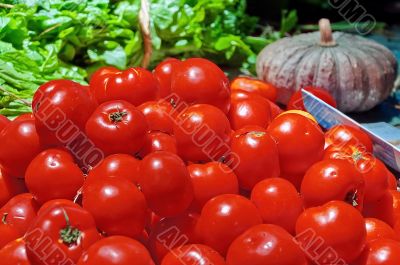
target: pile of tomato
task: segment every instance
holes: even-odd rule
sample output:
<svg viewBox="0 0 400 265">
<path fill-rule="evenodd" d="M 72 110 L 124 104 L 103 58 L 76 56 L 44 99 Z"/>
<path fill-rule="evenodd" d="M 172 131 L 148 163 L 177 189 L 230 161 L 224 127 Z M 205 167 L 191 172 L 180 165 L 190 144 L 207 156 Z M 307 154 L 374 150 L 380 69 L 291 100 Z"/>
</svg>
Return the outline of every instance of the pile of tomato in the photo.
<svg viewBox="0 0 400 265">
<path fill-rule="evenodd" d="M 361 129 L 340 125 L 324 132 L 311 114 L 305 112 L 300 93 L 293 94 L 285 112 L 275 101 L 281 96 L 272 85 L 247 77 L 239 77 L 230 82 L 222 70 L 212 62 L 198 57 L 185 60 L 168 59 L 157 66 L 153 72 L 140 68 L 130 68 L 123 71 L 106 66 L 94 73 L 88 86 L 65 80 L 54 80 L 40 86 L 32 100 L 32 113 L 22 115 L 11 121 L 0 115 L 0 264 L 5 265 L 133 265 L 191 265 L 195 264 L 230 265 L 353 265 L 400 265 L 400 198 L 395 177 L 381 161 L 374 157 L 372 140 Z M 331 95 L 318 88 L 308 87 L 309 91 L 333 106 L 335 102 Z"/>
</svg>

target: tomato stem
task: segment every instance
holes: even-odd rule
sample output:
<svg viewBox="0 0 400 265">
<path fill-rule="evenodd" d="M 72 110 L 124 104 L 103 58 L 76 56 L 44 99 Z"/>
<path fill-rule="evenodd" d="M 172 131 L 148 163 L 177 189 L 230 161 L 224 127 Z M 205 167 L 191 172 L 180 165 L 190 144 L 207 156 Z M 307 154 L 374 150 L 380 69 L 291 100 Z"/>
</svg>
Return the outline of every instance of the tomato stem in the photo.
<svg viewBox="0 0 400 265">
<path fill-rule="evenodd" d="M 2 217 L 2 222 L 3 224 L 7 224 L 6 218 L 7 220 L 8 213 L 4 213 Z"/>
<path fill-rule="evenodd" d="M 64 229 L 60 230 L 60 237 L 63 242 L 67 244 L 77 243 L 81 236 L 81 231 L 78 229 L 71 226 L 69 217 L 65 210 L 63 208 L 63 212 L 66 222 L 66 226 Z"/>
<path fill-rule="evenodd" d="M 124 116 L 126 116 L 128 113 L 125 111 L 119 111 L 115 112 L 109 114 L 109 119 L 114 122 L 121 122 Z"/>
<path fill-rule="evenodd" d="M 360 206 L 359 205 L 357 201 L 358 200 L 357 191 L 357 190 L 349 192 L 346 196 L 345 201 L 350 204 L 354 207 Z"/>
</svg>

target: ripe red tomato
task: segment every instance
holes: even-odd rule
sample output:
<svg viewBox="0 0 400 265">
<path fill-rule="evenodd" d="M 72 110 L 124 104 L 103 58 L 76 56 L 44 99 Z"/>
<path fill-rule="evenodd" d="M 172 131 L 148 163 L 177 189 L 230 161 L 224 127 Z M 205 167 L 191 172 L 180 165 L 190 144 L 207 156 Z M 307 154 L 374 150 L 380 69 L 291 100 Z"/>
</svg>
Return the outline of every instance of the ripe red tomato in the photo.
<svg viewBox="0 0 400 265">
<path fill-rule="evenodd" d="M 210 104 L 220 109 L 224 114 L 228 113 L 230 102 L 230 93 L 229 80 L 221 69 L 211 61 L 200 58 L 190 58 L 175 65 L 171 78 L 171 92 L 176 94 L 179 98 L 190 105 L 195 104 Z"/>
<path fill-rule="evenodd" d="M 28 190 L 40 204 L 53 199 L 73 199 L 74 197 L 82 186 L 84 182 L 84 177 L 82 172 L 78 166 L 74 163 L 73 158 L 68 152 L 60 149 L 48 149 L 36 156 L 29 165 L 26 171 L 25 180 Z"/>
<path fill-rule="evenodd" d="M 146 140 L 142 149 L 139 154 L 139 156 L 144 157 L 149 154 L 153 152 L 160 151 L 165 151 L 176 154 L 177 152 L 177 147 L 176 138 L 173 136 L 162 132 L 154 131 L 156 132 L 151 132 L 147 133 L 147 135 Z"/>
<path fill-rule="evenodd" d="M 392 202 L 393 212 L 393 216 L 396 221 L 399 220 L 400 222 L 400 192 L 399 192 L 396 190 L 390 190 L 388 191 L 392 198 Z"/>
<path fill-rule="evenodd" d="M 365 183 L 362 175 L 352 164 L 345 160 L 330 159 L 317 162 L 309 168 L 304 176 L 301 186 L 301 193 L 304 199 L 304 203 L 306 207 L 313 207 L 322 205 L 330 201 L 335 200 L 344 201 L 353 206 L 361 211 L 363 207 Z"/>
<path fill-rule="evenodd" d="M 282 178 L 270 178 L 262 181 L 255 185 L 251 194 L 251 200 L 257 207 L 263 219 L 263 223 L 279 225 L 291 234 L 294 234 L 296 221 L 298 217 L 303 211 L 303 201 L 296 189 L 290 182 Z"/>
<path fill-rule="evenodd" d="M 276 143 L 269 133 L 266 132 L 266 129 L 258 130 L 253 130 L 254 128 L 246 127 L 237 131 L 233 135 L 231 143 L 231 156 L 237 158 L 237 163 L 231 165 L 239 181 L 239 184 L 242 189 L 251 190 L 257 183 L 266 178 L 279 177 L 280 173 L 278 150 Z"/>
<path fill-rule="evenodd" d="M 125 101 L 119 100 L 102 103 L 93 113 L 86 124 L 86 134 L 91 141 L 107 155 L 117 153 L 135 154 L 140 150 L 144 143 L 148 126 L 144 115 L 136 108 L 131 104 Z"/>
<path fill-rule="evenodd" d="M 245 91 L 250 93 L 259 95 L 265 98 L 274 102 L 276 100 L 277 96 L 277 88 L 271 84 L 269 83 L 264 82 L 260 80 L 249 77 L 241 77 L 243 76 L 235 78 L 230 85 L 232 92 L 239 90 L 240 91 Z"/>
<path fill-rule="evenodd" d="M 231 126 L 233 130 L 237 130 L 242 128 L 248 125 L 257 125 L 265 128 L 268 126 L 271 120 L 271 114 L 270 105 L 265 99 L 258 97 L 248 97 L 250 98 L 237 100 L 231 98 L 231 106 L 229 111 L 228 116 Z"/>
<path fill-rule="evenodd" d="M 0 250 L 0 259 L 2 263 L 2 265 L 31 265 L 31 264 L 28 259 L 26 252 L 25 244 L 23 240 L 21 239 L 17 239 L 15 240 L 10 242 Z"/>
<path fill-rule="evenodd" d="M 337 107 L 337 104 L 335 100 L 329 92 L 321 88 L 313 87 L 309 86 L 304 88 L 304 89 L 317 97 L 328 104 L 335 108 Z M 306 110 L 304 104 L 302 97 L 302 93 L 300 89 L 291 96 L 287 105 L 287 109 L 289 110 L 294 109 L 302 110 Z"/>
<path fill-rule="evenodd" d="M 83 207 L 90 212 L 93 216 L 99 229 L 109 235 L 122 235 L 132 237 L 137 237 L 141 235 L 144 229 L 147 215 L 147 208 L 144 196 L 134 184 L 125 178 L 105 178 L 94 180 L 83 189 Z"/>
<path fill-rule="evenodd" d="M 396 265 L 400 264 L 400 242 L 392 240 L 393 239 L 380 238 L 369 243 L 365 249 L 362 254 L 357 260 L 354 265 Z"/>
<path fill-rule="evenodd" d="M 0 236 L 1 234 L 0 241 L 0 250 L 10 242 L 15 240 L 21 237 L 20 233 L 17 229 L 10 225 L 2 223 L 1 221 L 0 226 Z"/>
<path fill-rule="evenodd" d="M 204 164 L 192 164 L 187 167 L 190 175 L 193 187 L 194 193 L 194 199 L 191 207 L 197 211 L 201 211 L 202 208 L 207 201 L 214 197 L 218 195 L 227 194 L 239 194 L 239 189 L 238 180 L 234 172 L 226 165 L 222 163 L 218 162 L 211 162 Z"/>
<path fill-rule="evenodd" d="M 26 249 L 28 257 L 32 264 L 38 265 L 59 264 L 75 264 L 83 253 L 94 243 L 100 239 L 100 235 L 97 231 L 95 221 L 89 212 L 77 205 L 73 206 L 63 206 L 50 208 L 38 216 L 25 235 L 24 239 L 26 243 Z M 47 248 L 51 245 L 51 249 Z"/>
<path fill-rule="evenodd" d="M 287 114 L 276 117 L 271 123 L 268 128 L 268 131 L 272 137 L 276 140 L 278 148 L 281 173 L 284 176 L 292 176 L 303 175 L 311 165 L 322 159 L 324 150 L 324 135 L 320 127 L 316 123 L 302 115 L 294 113 L 287 113 Z"/>
<path fill-rule="evenodd" d="M 162 261 L 161 265 L 172 265 L 193 264 L 203 264 L 222 265 L 226 265 L 223 257 L 217 252 L 208 246 L 199 244 L 193 244 L 189 245 L 186 245 L 173 250 L 167 255 L 165 257 Z"/>
<path fill-rule="evenodd" d="M 397 190 L 398 185 L 398 181 L 396 177 L 395 177 L 393 173 L 391 173 L 388 169 L 388 177 L 389 189 L 392 190 Z"/>
<path fill-rule="evenodd" d="M 95 73 L 90 82 L 90 88 L 96 99 L 99 104 L 109 101 L 119 100 L 123 100 L 128 102 L 135 106 L 138 106 L 147 101 L 154 100 L 157 98 L 159 91 L 159 85 L 157 80 L 150 71 L 139 67 L 132 67 L 134 68 L 129 68 L 123 71 L 113 70 L 104 70 L 100 69 L 101 73 Z"/>
<path fill-rule="evenodd" d="M 293 237 L 281 227 L 271 224 L 260 224 L 248 229 L 233 241 L 229 248 L 226 260 L 229 265 L 241 265 L 245 264 L 258 265 L 272 264 L 277 265 L 307 265 L 307 261 L 305 256 L 300 248 L 296 243 Z"/>
<path fill-rule="evenodd" d="M 193 190 L 189 174 L 183 161 L 175 154 L 164 151 L 159 151 L 147 155 L 141 162 L 137 181 L 142 191 L 146 198 L 149 208 L 158 215 L 163 217 L 176 215 L 184 212 L 190 205 L 193 199 Z"/>
<path fill-rule="evenodd" d="M 256 101 L 262 100 L 270 105 L 270 113 L 271 119 L 275 118 L 277 116 L 283 112 L 283 111 L 280 107 L 270 100 L 269 100 L 258 95 L 258 94 L 247 92 L 243 90 L 233 90 L 231 94 L 231 101 L 238 101 L 246 99 L 250 99 L 257 98 Z"/>
<path fill-rule="evenodd" d="M 159 97 L 162 98 L 166 97 L 166 96 L 170 95 L 171 91 L 171 79 L 173 70 L 175 69 L 177 64 L 179 64 L 180 60 L 173 58 L 167 58 L 157 65 L 158 66 L 154 69 L 153 74 L 156 78 L 158 81 L 160 86 Z"/>
<path fill-rule="evenodd" d="M 361 253 L 366 243 L 366 232 L 364 219 L 358 210 L 344 202 L 340 201 L 331 201 L 322 206 L 306 209 L 299 217 L 296 224 L 296 238 L 304 252 L 317 264 L 341 264 L 350 263 L 356 259 Z"/>
<path fill-rule="evenodd" d="M 354 146 L 358 148 L 362 153 L 367 152 L 372 153 L 373 149 L 373 144 L 370 138 L 365 132 L 358 128 L 352 126 L 346 125 L 341 124 L 333 127 L 328 130 L 325 134 L 325 140 L 327 147 L 332 145 L 341 148 L 348 146 Z"/>
<path fill-rule="evenodd" d="M 66 206 L 74 207 L 79 205 L 71 200 L 61 199 L 54 199 L 56 200 L 51 200 L 43 204 L 39 209 L 37 213 L 37 216 L 39 216 L 43 214 L 50 209 L 57 207 L 61 207 Z"/>
<path fill-rule="evenodd" d="M 84 253 L 76 265 L 111 265 L 109 264 L 118 265 L 154 265 L 149 253 L 145 247 L 139 242 L 133 239 L 127 237 L 121 236 L 110 236 L 112 237 L 105 238 L 97 242 L 90 247 L 87 252 Z"/>
<path fill-rule="evenodd" d="M 367 234 L 366 241 L 369 242 L 379 238 L 383 238 L 392 239 L 398 241 L 400 240 L 400 238 L 393 229 L 393 228 L 386 223 L 378 219 L 374 218 L 365 218 L 365 225 Z"/>
<path fill-rule="evenodd" d="M 395 212 L 393 205 L 394 201 L 393 197 L 389 190 L 387 190 L 379 200 L 366 203 L 365 201 L 364 205 L 363 212 L 364 217 L 370 217 L 379 219 L 385 222 L 391 226 L 393 227 L 395 223 L 396 219 Z"/>
<path fill-rule="evenodd" d="M 367 203 L 374 202 L 382 198 L 385 194 L 389 188 L 389 178 L 388 171 L 385 165 L 378 159 L 374 159 L 373 161 L 367 163 L 363 163 L 358 166 L 362 169 L 365 185 L 365 202 Z M 367 170 L 363 170 L 364 167 Z"/>
<path fill-rule="evenodd" d="M 90 77 L 90 81 L 89 85 L 90 85 L 92 91 L 95 89 L 92 87 L 100 86 L 104 87 L 106 85 L 105 83 L 107 80 L 104 75 L 113 74 L 115 74 L 121 72 L 120 70 L 112 66 L 105 66 L 98 68 Z"/>
<path fill-rule="evenodd" d="M 1 166 L 0 167 L 0 207 L 1 207 L 7 203 L 12 197 L 16 195 L 26 191 L 26 188 L 23 179 L 18 179 L 5 174 L 3 169 L 2 171 Z"/>
<path fill-rule="evenodd" d="M 15 196 L 3 206 L 0 210 L 0 218 L 2 218 L 2 223 L 8 225 L 12 226 L 18 231 L 20 236 L 23 236 L 32 222 L 36 217 L 36 213 L 38 210 L 39 206 L 34 200 L 32 194 L 27 193 L 23 193 Z"/>
<path fill-rule="evenodd" d="M 195 227 L 199 216 L 195 213 L 190 213 L 186 212 L 177 216 L 163 218 L 154 224 L 151 230 L 149 237 L 149 249 L 152 254 L 154 260 L 158 265 L 163 260 L 164 256 L 168 254 L 169 251 L 176 248 L 180 248 L 187 244 L 190 244 L 196 242 Z"/>
<path fill-rule="evenodd" d="M 111 177 L 124 178 L 134 183 L 136 180 L 139 168 L 140 161 L 134 157 L 130 155 L 126 154 L 113 154 L 108 156 L 103 160 L 89 172 L 84 185 L 87 186 L 93 181 L 103 178 Z"/>
<path fill-rule="evenodd" d="M 184 161 L 198 162 L 218 161 L 224 158 L 229 151 L 229 146 L 231 130 L 229 122 L 225 114 L 215 107 L 207 104 L 197 104 L 189 107 L 180 114 L 177 121 L 174 125 L 174 132 L 177 142 L 178 153 Z"/>
<path fill-rule="evenodd" d="M 160 131 L 169 134 L 173 134 L 173 123 L 174 123 L 172 114 L 173 110 L 172 105 L 166 102 L 162 101 L 148 101 L 138 106 L 138 110 L 142 112 L 146 118 L 147 122 L 149 126 L 149 130 L 154 131 Z"/>
<path fill-rule="evenodd" d="M 0 114 L 0 133 L 1 131 L 4 127 L 11 122 L 8 118 Z"/>
<path fill-rule="evenodd" d="M 1 144 L 0 151 L 0 163 L 5 174 L 15 177 L 24 178 L 26 169 L 33 158 L 41 151 L 41 147 L 38 134 L 35 128 L 35 122 L 32 120 L 21 120 L 19 121 L 13 121 L 6 126 L 0 133 L 0 140 Z"/>
<path fill-rule="evenodd" d="M 196 232 L 200 242 L 210 246 L 224 256 L 227 252 L 229 245 L 240 235 L 249 228 L 262 223 L 262 219 L 255 205 L 249 200 L 243 196 L 232 194 L 226 194 L 217 196 L 207 202 L 203 208 L 196 227 Z"/>
<path fill-rule="evenodd" d="M 14 121 L 21 120 L 33 120 L 35 119 L 33 113 L 24 113 L 26 114 L 22 114 L 18 116 L 14 119 Z"/>
<path fill-rule="evenodd" d="M 68 80 L 52 80 L 40 86 L 33 96 L 32 108 L 35 119 L 36 129 L 40 137 L 41 143 L 47 146 L 55 146 L 66 145 L 69 139 L 65 140 L 59 133 L 66 130 L 63 125 L 69 123 L 68 127 L 72 126 L 82 131 L 84 130 L 86 122 L 97 106 L 95 99 L 89 89 L 89 87 L 83 86 L 78 83 Z"/>
</svg>

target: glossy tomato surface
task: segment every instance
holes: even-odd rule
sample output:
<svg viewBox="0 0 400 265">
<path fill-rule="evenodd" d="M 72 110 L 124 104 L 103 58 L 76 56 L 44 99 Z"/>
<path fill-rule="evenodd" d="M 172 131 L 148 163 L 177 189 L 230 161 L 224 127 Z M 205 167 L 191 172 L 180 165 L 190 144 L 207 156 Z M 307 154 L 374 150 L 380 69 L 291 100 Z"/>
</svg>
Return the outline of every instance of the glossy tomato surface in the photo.
<svg viewBox="0 0 400 265">
<path fill-rule="evenodd" d="M 26 253 L 26 249 L 24 241 L 22 239 L 18 239 L 10 242 L 0 250 L 0 259 L 2 263 L 2 265 L 32 265 L 29 261 Z"/>
<path fill-rule="evenodd" d="M 181 247 L 177 249 L 173 249 L 162 261 L 161 265 L 172 265 L 193 264 L 205 264 L 222 265 L 226 265 L 223 257 L 216 251 L 209 247 L 205 245 L 197 244 L 192 244 L 190 245 L 186 245 Z"/>
<path fill-rule="evenodd" d="M 337 107 L 337 104 L 335 100 L 331 94 L 327 91 L 321 88 L 313 87 L 309 86 L 304 88 L 304 89 L 317 97 L 326 103 L 335 108 Z M 289 110 L 294 109 L 302 110 L 306 110 L 304 104 L 302 97 L 302 93 L 300 89 L 291 96 L 287 105 L 287 109 Z"/>
<path fill-rule="evenodd" d="M 163 98 L 167 96 L 171 93 L 171 83 L 172 73 L 176 67 L 177 64 L 179 64 L 180 60 L 173 58 L 167 58 L 157 65 L 158 66 L 154 69 L 153 74 L 156 78 L 158 81 L 160 86 L 159 97 Z"/>
</svg>

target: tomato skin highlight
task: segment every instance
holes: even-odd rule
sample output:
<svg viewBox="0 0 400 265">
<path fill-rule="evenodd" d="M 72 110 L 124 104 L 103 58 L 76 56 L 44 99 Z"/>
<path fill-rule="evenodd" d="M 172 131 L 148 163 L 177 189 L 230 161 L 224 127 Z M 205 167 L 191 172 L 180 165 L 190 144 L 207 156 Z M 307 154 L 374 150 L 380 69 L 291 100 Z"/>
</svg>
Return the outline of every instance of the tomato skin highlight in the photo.
<svg viewBox="0 0 400 265">
<path fill-rule="evenodd" d="M 372 153 L 373 149 L 373 144 L 370 138 L 365 132 L 358 128 L 352 126 L 346 125 L 337 125 L 329 129 L 325 134 L 325 141 L 327 147 L 333 145 L 342 148 L 348 146 L 353 146 L 358 148 L 361 152 L 365 152 Z"/>
<path fill-rule="evenodd" d="M 145 117 L 149 127 L 149 131 L 158 131 L 163 132 L 169 134 L 173 134 L 173 126 L 174 122 L 172 114 L 174 110 L 173 109 L 172 105 L 166 102 L 162 101 L 147 101 L 136 108 L 142 112 Z"/>
<path fill-rule="evenodd" d="M 306 265 L 308 264 L 304 254 L 291 235 L 287 231 L 280 227 L 272 224 L 262 224 L 251 227 L 233 241 L 229 248 L 227 255 L 227 263 L 230 265 L 241 265 L 245 264 L 260 265 L 268 264 L 281 265 Z"/>
<path fill-rule="evenodd" d="M 127 237 L 121 236 L 110 236 L 112 237 L 105 238 L 93 244 L 82 256 L 78 261 L 77 265 L 107 265 L 111 264 L 116 265 L 155 265 L 151 258 L 146 248 L 139 242 L 133 239 Z"/>
<path fill-rule="evenodd" d="M 290 114 L 281 115 L 272 120 L 267 130 L 272 137 L 276 140 L 278 148 L 281 173 L 284 176 L 294 176 L 303 175 L 311 165 L 312 165 L 323 158 L 324 150 L 324 135 L 320 127 L 314 122 L 299 114 L 289 113 Z"/>
<path fill-rule="evenodd" d="M 145 117 L 138 109 L 128 102 L 119 100 L 102 103 L 96 110 L 95 110 L 89 119 L 86 124 L 86 133 L 88 138 L 93 142 L 95 146 L 103 151 L 105 155 L 108 155 L 118 153 L 122 153 L 134 155 L 135 153 L 139 152 L 143 145 L 148 127 Z"/>
<path fill-rule="evenodd" d="M 39 204 L 43 204 L 48 201 L 54 199 L 73 199 L 84 182 L 84 175 L 78 166 L 74 163 L 73 158 L 68 152 L 60 149 L 49 149 L 42 152 L 34 158 L 27 168 L 25 179 L 27 187 Z"/>
<path fill-rule="evenodd" d="M 177 64 L 172 73 L 171 80 L 171 92 L 177 95 L 183 101 L 190 105 L 197 104 L 210 104 L 220 109 L 224 114 L 228 113 L 230 105 L 230 93 L 229 80 L 221 69 L 212 62 L 206 59 L 198 58 L 190 58 Z"/>
<path fill-rule="evenodd" d="M 307 209 L 299 216 L 296 225 L 296 238 L 300 245 L 305 251 L 310 258 L 316 257 L 320 259 L 326 259 L 322 261 L 318 260 L 314 260 L 314 262 L 324 262 L 321 264 L 330 264 L 335 262 L 339 259 L 351 264 L 362 252 L 366 243 L 366 232 L 364 219 L 358 210 L 346 203 L 341 201 L 331 201 L 321 206 Z M 327 256 L 320 256 L 323 252 L 330 248 L 337 254 L 337 258 L 335 255 Z M 317 239 L 319 243 L 316 245 Z M 314 249 L 312 243 L 312 242 L 314 242 Z"/>
<path fill-rule="evenodd" d="M 398 241 L 400 241 L 400 237 L 396 233 L 391 226 L 380 220 L 375 218 L 365 218 L 365 223 L 367 235 L 367 239 L 366 237 L 367 242 L 370 242 L 376 239 L 381 238 L 385 238 L 392 239 Z"/>
<path fill-rule="evenodd" d="M 144 157 L 149 154 L 153 152 L 162 151 L 166 151 L 172 153 L 177 154 L 177 147 L 176 138 L 172 135 L 157 131 L 153 131 L 155 132 L 148 132 L 147 135 L 145 143 L 141 150 L 139 154 L 140 157 Z"/>
<path fill-rule="evenodd" d="M 232 91 L 237 91 L 235 90 L 250 92 L 248 93 L 259 95 L 273 102 L 275 102 L 275 101 L 277 97 L 277 88 L 271 84 L 269 83 L 264 82 L 261 80 L 249 77 L 241 77 L 243 76 L 235 78 L 231 83 L 230 86 Z"/>
<path fill-rule="evenodd" d="M 97 73 L 94 74 L 90 82 L 90 88 L 98 103 L 101 104 L 108 101 L 123 100 L 128 102 L 135 106 L 138 106 L 147 101 L 156 100 L 159 92 L 159 85 L 157 80 L 150 71 L 139 67 L 134 67 L 121 71 L 117 69 L 104 70 L 100 69 L 101 73 L 97 75 Z"/>
<path fill-rule="evenodd" d="M 363 209 L 364 199 L 365 182 L 362 175 L 352 164 L 345 160 L 328 159 L 316 163 L 309 168 L 304 177 L 301 186 L 301 193 L 304 199 L 305 207 L 311 207 L 320 206 L 332 200 L 339 200 L 344 201 L 355 207 L 361 211 Z"/>
<path fill-rule="evenodd" d="M 369 242 L 362 254 L 360 256 L 354 264 L 355 265 L 395 265 L 400 264 L 400 242 L 389 239 L 384 238 L 380 238 L 373 241 Z"/>
<path fill-rule="evenodd" d="M 335 108 L 337 107 L 337 105 L 336 101 L 329 92 L 321 88 L 314 87 L 310 86 L 304 88 L 304 89 L 317 97 L 326 103 Z M 288 110 L 296 109 L 301 110 L 306 110 L 304 104 L 302 97 L 302 93 L 300 89 L 291 96 L 288 102 L 287 107 Z"/>
<path fill-rule="evenodd" d="M 290 233 L 294 235 L 296 221 L 298 217 L 303 211 L 303 200 L 292 183 L 282 178 L 270 178 L 261 181 L 255 185 L 251 193 L 251 200 L 256 206 L 258 208 L 264 223 L 278 225 Z"/>
<path fill-rule="evenodd" d="M 160 86 L 159 97 L 162 98 L 166 97 L 166 96 L 170 95 L 171 91 L 171 85 L 172 73 L 176 67 L 181 61 L 177 59 L 173 58 L 167 58 L 157 65 L 153 72 L 153 74 L 156 78 L 158 81 Z"/>
<path fill-rule="evenodd" d="M 224 256 L 227 252 L 230 244 L 241 234 L 249 228 L 262 223 L 262 219 L 255 205 L 249 200 L 241 195 L 229 194 L 223 194 L 215 197 L 207 202 L 203 208 L 196 227 L 196 233 L 200 242 L 211 247 Z"/>
<path fill-rule="evenodd" d="M 205 245 L 197 244 L 192 244 L 190 245 L 186 245 L 172 250 L 162 261 L 161 265 L 171 265 L 194 264 L 204 264 L 223 265 L 227 264 L 222 256 L 217 252 L 211 248 Z"/>
<path fill-rule="evenodd" d="M 91 184 L 86 186 L 83 191 L 83 201 L 82 199 L 83 208 L 90 212 L 93 216 L 98 228 L 108 235 L 121 235 L 131 237 L 139 237 L 144 230 L 147 213 L 147 207 L 144 195 L 139 190 L 133 183 L 126 179 L 118 178 L 106 178 L 93 180 Z"/>
</svg>

